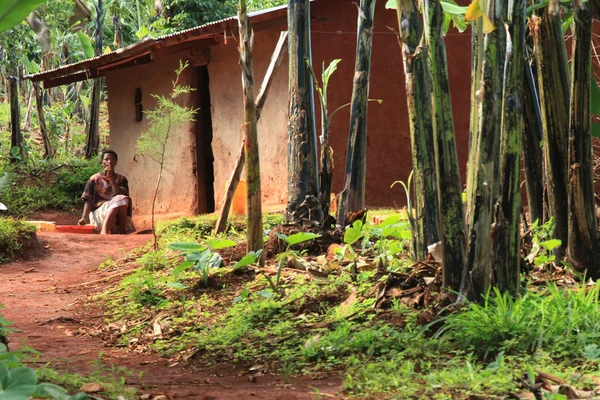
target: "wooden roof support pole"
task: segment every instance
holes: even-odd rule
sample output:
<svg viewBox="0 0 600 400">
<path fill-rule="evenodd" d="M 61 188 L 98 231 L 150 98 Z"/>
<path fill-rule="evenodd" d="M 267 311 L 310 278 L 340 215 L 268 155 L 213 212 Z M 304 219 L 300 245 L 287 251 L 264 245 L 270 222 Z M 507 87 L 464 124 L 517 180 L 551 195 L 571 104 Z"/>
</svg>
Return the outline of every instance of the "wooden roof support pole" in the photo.
<svg viewBox="0 0 600 400">
<path fill-rule="evenodd" d="M 215 234 L 221 233 L 225 232 L 227 222 L 233 199 L 234 194 L 241 177 L 245 160 L 244 145 L 243 139 L 240 151 L 223 197 L 221 211 L 215 227 Z M 280 37 L 273 54 L 256 100 L 256 117 L 258 122 L 262 109 L 264 105 L 275 73 L 280 66 L 287 51 L 287 40 L 288 32 L 286 31 L 280 33 Z"/>
</svg>

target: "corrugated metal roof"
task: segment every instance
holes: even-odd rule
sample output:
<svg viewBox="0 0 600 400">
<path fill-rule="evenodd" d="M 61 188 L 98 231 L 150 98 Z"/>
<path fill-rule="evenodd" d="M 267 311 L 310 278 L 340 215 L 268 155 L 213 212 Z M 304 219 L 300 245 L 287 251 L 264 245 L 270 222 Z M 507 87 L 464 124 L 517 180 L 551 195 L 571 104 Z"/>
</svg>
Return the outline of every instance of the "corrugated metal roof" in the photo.
<svg viewBox="0 0 600 400">
<path fill-rule="evenodd" d="M 228 18 L 208 23 L 200 26 L 154 38 L 146 39 L 128 46 L 105 54 L 53 69 L 25 76 L 24 79 L 30 79 L 34 81 L 42 81 L 70 75 L 85 70 L 89 68 L 102 66 L 113 62 L 122 60 L 142 53 L 150 48 L 164 43 L 168 46 L 168 39 L 179 38 L 184 38 L 187 36 L 199 34 L 209 31 L 211 27 L 215 27 L 237 21 L 237 16 L 233 16 Z M 282 10 L 288 10 L 286 5 L 253 12 L 248 14 L 250 21 L 255 20 L 266 20 L 277 17 Z M 261 16 L 269 17 L 263 19 Z"/>
</svg>

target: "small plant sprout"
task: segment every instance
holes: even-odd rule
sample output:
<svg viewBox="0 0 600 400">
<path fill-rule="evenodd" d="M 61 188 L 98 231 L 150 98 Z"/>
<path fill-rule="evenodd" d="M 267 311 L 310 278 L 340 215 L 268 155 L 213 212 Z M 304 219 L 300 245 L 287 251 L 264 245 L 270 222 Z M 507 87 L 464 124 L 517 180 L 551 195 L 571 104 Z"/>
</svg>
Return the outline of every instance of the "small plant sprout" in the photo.
<svg viewBox="0 0 600 400">
<path fill-rule="evenodd" d="M 214 251 L 236 246 L 236 242 L 226 239 L 222 239 L 208 238 L 201 243 L 187 242 L 172 243 L 168 247 L 169 249 L 181 252 L 185 255 L 186 261 L 182 262 L 179 266 L 174 269 L 173 274 L 178 275 L 188 268 L 192 268 L 201 274 L 201 282 L 203 286 L 207 286 L 210 273 L 210 269 L 217 269 L 224 263 L 221 255 Z"/>
<path fill-rule="evenodd" d="M 281 272 L 287 263 L 290 257 L 298 258 L 300 254 L 296 251 L 291 249 L 292 246 L 306 242 L 320 237 L 321 235 L 310 232 L 299 232 L 288 236 L 283 234 L 277 233 L 278 238 L 285 242 L 287 245 L 286 250 L 277 256 L 278 264 L 277 272 L 275 280 L 266 274 L 263 274 L 267 280 L 272 291 L 275 295 L 279 292 L 280 284 Z M 268 295 L 264 297 L 269 297 Z"/>
</svg>

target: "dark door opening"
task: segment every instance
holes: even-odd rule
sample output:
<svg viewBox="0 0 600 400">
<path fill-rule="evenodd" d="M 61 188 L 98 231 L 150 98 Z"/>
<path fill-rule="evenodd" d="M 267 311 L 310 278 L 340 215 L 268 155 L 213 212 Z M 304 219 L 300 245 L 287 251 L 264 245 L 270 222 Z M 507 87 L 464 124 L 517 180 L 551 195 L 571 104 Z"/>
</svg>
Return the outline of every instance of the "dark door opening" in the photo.
<svg viewBox="0 0 600 400">
<path fill-rule="evenodd" d="M 198 213 L 211 213 L 215 211 L 214 185 L 214 158 L 212 150 L 212 141 L 213 137 L 212 126 L 209 81 L 209 75 L 207 65 L 196 68 L 197 81 L 198 111 L 196 115 L 196 170 L 198 186 Z"/>
</svg>

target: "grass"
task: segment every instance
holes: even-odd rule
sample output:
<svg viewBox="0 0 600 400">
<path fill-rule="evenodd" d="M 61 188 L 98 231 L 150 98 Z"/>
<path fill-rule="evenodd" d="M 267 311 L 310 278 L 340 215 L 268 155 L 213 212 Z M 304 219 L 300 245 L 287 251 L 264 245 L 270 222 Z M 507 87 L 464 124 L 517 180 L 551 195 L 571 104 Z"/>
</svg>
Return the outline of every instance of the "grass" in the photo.
<svg viewBox="0 0 600 400">
<path fill-rule="evenodd" d="M 64 162 L 54 161 L 42 161 L 19 164 L 6 165 L 0 169 L 0 175 L 7 173 L 12 174 L 10 182 L 2 194 L 2 200 L 7 206 L 11 215 L 18 217 L 25 217 L 39 211 L 54 209 L 69 211 L 77 210 L 82 207 L 81 195 L 90 176 L 101 170 L 101 166 L 97 159 L 87 160 L 80 160 L 72 159 Z"/>
<path fill-rule="evenodd" d="M 542 371 L 565 380 L 580 389 L 594 388 L 600 357 L 597 339 L 600 335 L 599 289 L 595 286 L 563 288 L 552 285 L 524 288 L 523 295 L 515 299 L 497 292 L 489 293 L 482 304 L 469 303 L 459 311 L 446 315 L 433 324 L 419 323 L 422 311 L 437 313 L 441 310 L 423 310 L 411 308 L 399 299 L 391 299 L 385 309 L 374 308 L 376 295 L 388 277 L 381 269 L 363 267 L 355 277 L 346 265 L 337 266 L 329 276 L 320 278 L 288 269 L 283 274 L 280 295 L 269 292 L 267 278 L 251 269 L 232 270 L 234 260 L 213 272 L 208 286 L 201 286 L 199 273 L 189 269 L 176 276 L 173 271 L 181 262 L 181 256 L 166 249 L 167 243 L 210 235 L 216 216 L 200 216 L 160 224 L 161 248 L 157 251 L 146 249 L 137 253 L 136 272 L 100 297 L 106 308 L 106 322 L 126 327 L 124 332 L 116 334 L 121 345 L 131 343 L 151 349 L 165 356 L 190 358 L 195 363 L 206 366 L 235 362 L 245 365 L 264 365 L 287 381 L 298 375 L 323 376 L 340 373 L 345 394 L 352 397 L 407 399 L 454 399 L 477 395 L 485 398 L 514 394 L 523 390 L 523 377 Z M 381 228 L 367 225 L 361 229 L 366 240 L 357 240 L 354 250 L 363 263 L 375 265 L 382 256 L 381 241 L 385 240 L 388 273 L 409 273 L 406 239 L 379 238 Z M 243 222 L 234 219 L 226 237 L 240 239 L 244 231 Z M 158 339 L 152 336 L 153 322 L 158 319 L 166 333 Z M 274 215 L 265 221 L 265 230 L 282 221 L 281 216 Z M 275 268 L 276 260 L 269 260 L 266 268 Z M 316 262 L 310 257 L 304 257 L 303 262 Z"/>
<path fill-rule="evenodd" d="M 31 239 L 35 236 L 36 229 L 34 226 L 12 218 L 0 217 L 0 262 L 5 262 L 12 259 L 20 253 Z"/>
</svg>

